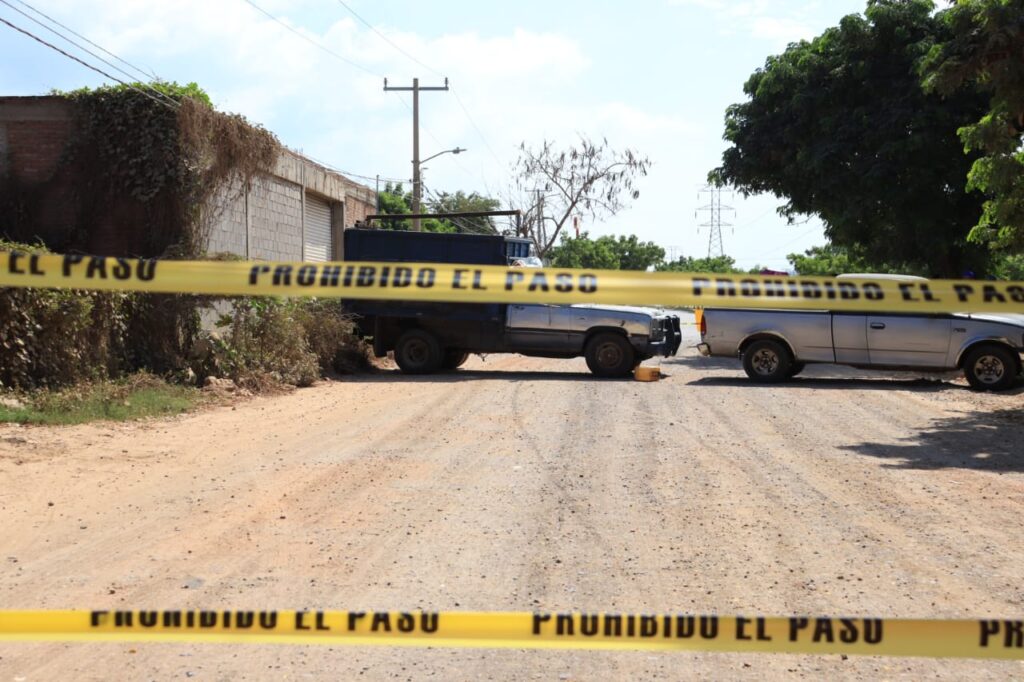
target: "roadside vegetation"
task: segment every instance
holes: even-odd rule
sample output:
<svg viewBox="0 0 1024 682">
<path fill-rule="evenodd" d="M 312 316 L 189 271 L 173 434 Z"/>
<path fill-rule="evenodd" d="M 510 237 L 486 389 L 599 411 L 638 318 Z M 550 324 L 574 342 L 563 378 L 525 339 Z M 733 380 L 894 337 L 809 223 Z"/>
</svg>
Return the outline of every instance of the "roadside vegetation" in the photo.
<svg viewBox="0 0 1024 682">
<path fill-rule="evenodd" d="M 196 403 L 199 388 L 212 388 L 218 393 L 253 392 L 310 384 L 325 374 L 356 371 L 369 366 L 364 346 L 352 333 L 352 324 L 337 302 L 266 299 L 40 289 L 0 289 L 0 421 L 67 423 L 91 419 L 123 419 L 181 411 Z M 67 201 L 68 220 L 63 230 L 40 233 L 37 218 L 47 210 L 44 188 L 0 183 L 0 212 L 10 218 L 1 232 L 16 241 L 0 241 L 0 250 L 91 252 L 93 235 L 108 217 L 109 198 L 126 201 L 117 243 L 126 252 L 145 257 L 195 259 L 214 257 L 204 252 L 217 210 L 201 210 L 220 189 L 238 192 L 273 166 L 281 147 L 272 134 L 238 116 L 216 111 L 198 85 L 152 84 L 181 107 L 165 107 L 130 85 L 54 92 L 74 105 L 76 124 L 66 168 L 76 186 L 88 188 Z M 145 223 L 145 231 L 127 228 Z M 20 243 L 40 239 L 40 245 Z"/>
<path fill-rule="evenodd" d="M 98 420 L 126 420 L 177 414 L 186 411 L 207 399 L 197 388 L 175 384 L 145 373 L 137 373 L 121 379 L 83 383 L 56 390 L 38 390 L 22 394 L 9 394 L 0 399 L 0 422 L 49 425 L 69 425 Z"/>
<path fill-rule="evenodd" d="M 31 423 L 76 423 L 93 419 L 126 419 L 179 412 L 197 403 L 200 387 L 219 393 L 257 392 L 309 385 L 324 376 L 370 370 L 366 345 L 354 335 L 353 324 L 337 300 L 248 297 L 217 299 L 209 297 L 51 289 L 9 289 L 0 289 L 0 421 Z M 41 247 L 0 241 L 0 250 L 46 251 Z"/>
</svg>

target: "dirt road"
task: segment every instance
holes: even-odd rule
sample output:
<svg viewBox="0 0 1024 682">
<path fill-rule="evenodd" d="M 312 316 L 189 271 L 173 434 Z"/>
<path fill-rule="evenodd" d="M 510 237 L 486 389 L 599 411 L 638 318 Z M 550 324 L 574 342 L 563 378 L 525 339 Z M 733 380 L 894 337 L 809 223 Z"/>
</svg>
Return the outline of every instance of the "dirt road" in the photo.
<svg viewBox="0 0 1024 682">
<path fill-rule="evenodd" d="M 1024 413 L 1021 394 L 974 395 L 961 383 L 822 369 L 777 388 L 750 385 L 735 364 L 705 360 L 686 350 L 661 365 L 670 378 L 654 384 L 591 380 L 582 362 L 511 357 L 475 359 L 455 374 L 413 379 L 387 371 L 167 420 L 62 428 L 0 427 L 0 606 L 8 608 L 348 608 L 466 610 L 597 610 L 936 617 L 1021 617 L 1024 606 Z M 847 677 L 970 679 L 1024 677 L 1024 666 L 1015 663 L 840 657 L 136 644 L 0 644 L 0 680 L 313 678 L 350 679 L 511 679 Z"/>
</svg>

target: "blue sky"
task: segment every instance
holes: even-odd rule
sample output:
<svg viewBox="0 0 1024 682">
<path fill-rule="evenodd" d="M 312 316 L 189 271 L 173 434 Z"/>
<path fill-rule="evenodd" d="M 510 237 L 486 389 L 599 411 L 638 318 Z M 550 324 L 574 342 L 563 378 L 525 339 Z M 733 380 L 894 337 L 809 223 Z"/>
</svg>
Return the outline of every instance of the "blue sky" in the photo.
<svg viewBox="0 0 1024 682">
<path fill-rule="evenodd" d="M 465 190 L 507 196 L 518 143 L 538 144 L 545 138 L 569 145 L 579 133 L 640 151 L 655 161 L 651 172 L 639 185 L 641 196 L 630 209 L 597 224 L 583 224 L 593 235 L 631 233 L 671 248 L 674 255 L 706 255 L 708 234 L 694 215 L 702 182 L 721 157 L 724 108 L 743 99 L 742 84 L 754 70 L 792 41 L 813 37 L 847 14 L 863 11 L 865 0 L 791 1 L 662 0 L 487 3 L 338 0 L 251 0 L 259 7 L 358 67 L 326 53 L 273 22 L 244 0 L 29 0 L 29 4 L 133 64 L 168 80 L 200 83 L 221 110 L 240 113 L 274 131 L 285 144 L 340 169 L 372 177 L 408 179 L 411 174 L 411 116 L 408 95 L 382 92 L 382 78 L 404 85 L 417 75 L 423 84 L 440 84 L 440 74 L 450 77 L 454 92 L 421 95 L 421 155 L 456 146 L 468 148 L 466 154 L 441 156 L 425 165 L 424 184 L 432 191 Z M 737 212 L 724 218 L 736 226 L 723 231 L 725 250 L 743 266 L 786 267 L 785 255 L 825 242 L 817 220 L 791 226 L 775 214 L 775 197 L 725 198 Z M 0 95 L 27 95 L 102 83 L 106 79 L 0 24 Z M 2 3 L 0 16 L 58 44 L 63 42 Z M 360 22 L 348 8 L 426 66 L 418 65 Z M 20 0 L 5 0 L 28 13 Z"/>
</svg>

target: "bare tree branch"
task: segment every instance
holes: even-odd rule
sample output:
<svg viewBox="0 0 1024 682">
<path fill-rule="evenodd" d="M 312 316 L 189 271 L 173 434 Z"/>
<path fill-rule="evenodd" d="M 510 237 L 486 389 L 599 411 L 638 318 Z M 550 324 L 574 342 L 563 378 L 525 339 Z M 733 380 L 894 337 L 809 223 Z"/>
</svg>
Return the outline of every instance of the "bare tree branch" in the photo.
<svg viewBox="0 0 1024 682">
<path fill-rule="evenodd" d="M 614 215 L 640 195 L 634 187 L 635 180 L 646 175 L 651 165 L 650 159 L 630 149 L 612 150 L 605 138 L 597 143 L 582 135 L 576 145 L 558 150 L 552 141 L 543 140 L 538 148 L 527 146 L 525 142 L 520 145 L 520 157 L 513 165 L 516 181 L 508 203 L 526 207 L 520 234 L 532 238 L 542 257 L 558 240 L 564 227 L 573 215 L 583 215 L 595 220 Z M 541 220 L 537 198 L 534 193 L 538 190 L 545 194 L 544 216 Z M 549 222 L 555 226 L 552 233 L 543 238 L 542 224 Z"/>
</svg>

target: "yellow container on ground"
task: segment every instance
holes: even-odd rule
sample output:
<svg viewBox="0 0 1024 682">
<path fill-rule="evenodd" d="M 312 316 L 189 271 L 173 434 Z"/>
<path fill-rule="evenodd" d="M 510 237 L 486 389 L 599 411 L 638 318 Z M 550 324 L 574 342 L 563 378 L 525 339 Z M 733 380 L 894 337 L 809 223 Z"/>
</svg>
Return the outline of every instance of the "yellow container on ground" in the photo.
<svg viewBox="0 0 1024 682">
<path fill-rule="evenodd" d="M 639 381 L 658 381 L 660 378 L 660 367 L 650 367 L 638 366 L 634 372 L 635 379 Z"/>
</svg>

